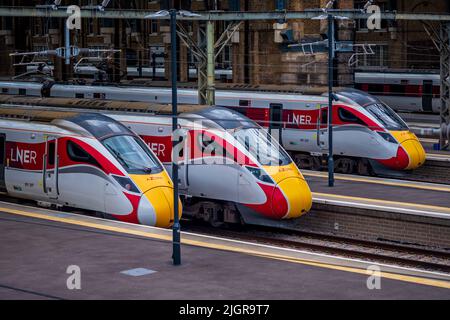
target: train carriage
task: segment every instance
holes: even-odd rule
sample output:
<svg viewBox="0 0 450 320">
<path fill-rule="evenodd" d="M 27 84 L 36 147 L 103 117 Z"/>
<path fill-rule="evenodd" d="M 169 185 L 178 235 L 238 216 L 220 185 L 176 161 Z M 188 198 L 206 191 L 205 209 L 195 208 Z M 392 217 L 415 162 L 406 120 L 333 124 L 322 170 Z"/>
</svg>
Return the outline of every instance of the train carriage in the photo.
<svg viewBox="0 0 450 320">
<path fill-rule="evenodd" d="M 12 109 L 2 107 L 0 111 L 0 149 L 3 153 L 0 180 L 1 187 L 10 196 L 37 201 L 41 205 L 65 206 L 86 210 L 108 216 L 121 221 L 161 227 L 170 227 L 173 222 L 173 187 L 169 176 L 157 158 L 141 139 L 120 123 L 102 115 L 89 113 L 28 111 L 24 114 L 17 108 Z"/>
<path fill-rule="evenodd" d="M 336 92 L 337 101 L 333 104 L 333 117 L 332 122 L 335 129 L 333 151 L 336 156 L 336 172 L 349 173 L 357 172 L 361 174 L 381 173 L 385 171 L 396 171 L 413 170 L 423 165 L 425 161 L 425 152 L 421 144 L 405 123 L 386 103 L 371 95 L 355 89 L 341 89 Z M 300 167 L 310 169 L 319 169 L 324 167 L 328 151 L 328 134 L 327 129 L 328 115 L 328 95 L 294 94 L 217 90 L 216 95 L 216 106 L 229 108 L 239 112 L 270 130 L 279 140 L 284 148 L 289 151 Z M 54 84 L 48 92 L 50 97 L 124 101 L 132 101 L 154 103 L 171 103 L 171 92 L 169 88 L 109 86 L 91 86 Z M 198 103 L 197 90 L 187 89 L 179 89 L 178 94 L 178 102 L 189 105 Z M 0 87 L 7 91 L 10 84 L 9 82 L 0 82 Z M 28 83 L 22 83 L 24 91 L 27 87 Z"/>
<path fill-rule="evenodd" d="M 179 129 L 176 134 L 181 140 L 174 153 L 172 149 L 172 119 L 169 113 L 170 107 L 159 105 L 144 105 L 131 103 L 121 106 L 111 102 L 103 102 L 100 106 L 93 100 L 80 100 L 75 106 L 72 99 L 65 104 L 59 99 L 50 98 L 44 101 L 54 108 L 45 110 L 59 110 L 63 107 L 78 111 L 95 110 L 121 123 L 138 134 L 159 158 L 170 173 L 172 169 L 172 161 L 177 161 L 179 168 L 179 188 L 184 200 L 184 214 L 204 219 L 215 226 L 224 223 L 248 223 L 254 221 L 287 220 L 299 217 L 309 211 L 312 205 L 312 195 L 307 183 L 294 162 L 278 143 L 263 129 L 254 122 L 238 113 L 225 108 L 211 108 L 199 106 L 180 106 Z M 39 110 L 38 106 L 16 107 L 23 110 Z M 173 153 L 178 156 L 172 158 Z"/>
</svg>

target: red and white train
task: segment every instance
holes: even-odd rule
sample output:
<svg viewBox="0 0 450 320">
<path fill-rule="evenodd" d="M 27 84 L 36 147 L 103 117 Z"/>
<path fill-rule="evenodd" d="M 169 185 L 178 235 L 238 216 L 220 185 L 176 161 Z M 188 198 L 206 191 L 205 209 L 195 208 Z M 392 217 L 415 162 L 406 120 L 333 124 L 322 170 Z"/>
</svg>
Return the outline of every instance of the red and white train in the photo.
<svg viewBox="0 0 450 320">
<path fill-rule="evenodd" d="M 362 90 L 377 97 L 397 111 L 417 112 L 440 113 L 440 75 L 432 73 L 395 73 L 363 72 L 355 72 L 355 88 Z"/>
<path fill-rule="evenodd" d="M 343 173 L 357 172 L 362 174 L 375 173 L 385 170 L 414 170 L 425 163 L 425 151 L 416 136 L 411 132 L 406 124 L 388 105 L 372 95 L 353 89 L 343 89 L 336 92 L 337 100 L 333 106 L 334 148 L 336 171 Z M 267 128 L 276 136 L 286 150 L 290 152 L 300 168 L 313 169 L 322 168 L 328 152 L 328 133 L 327 129 L 328 115 L 328 95 L 311 95 L 268 93 L 237 91 L 216 91 L 216 105 L 235 110 Z M 42 96 L 61 98 L 77 98 L 158 103 L 171 103 L 171 88 L 67 85 L 55 84 L 47 87 L 38 83 L 14 82 L 0 82 L 0 88 L 4 94 Z M 181 89 L 178 96 L 179 102 L 183 104 L 197 104 L 197 90 Z"/>
<path fill-rule="evenodd" d="M 283 220 L 297 218 L 309 211 L 312 205 L 312 195 L 307 183 L 292 159 L 267 132 L 254 122 L 238 113 L 228 109 L 193 106 L 179 108 L 190 111 L 179 114 L 179 129 L 177 134 L 181 140 L 175 153 L 178 157 L 180 193 L 185 201 L 183 214 L 203 219 L 215 225 L 223 223 L 253 223 L 263 220 L 267 223 L 271 220 Z M 64 106 L 72 109 L 87 108 L 94 109 L 123 124 L 141 137 L 159 158 L 170 173 L 172 168 L 172 117 L 163 111 L 166 106 L 155 106 L 154 110 L 160 114 L 148 113 L 151 109 L 144 105 L 142 109 L 131 112 L 121 112 L 120 109 L 129 110 L 134 108 L 130 104 L 118 107 L 106 102 L 101 105 L 90 105 L 88 100 L 73 104 L 77 99 L 70 99 L 70 104 Z M 61 101 L 52 105 L 51 98 L 46 101 L 48 106 L 53 106 L 53 110 L 61 110 Z M 33 106 L 21 107 L 15 106 L 19 109 L 40 108 Z"/>
<path fill-rule="evenodd" d="M 40 111 L 33 120 L 33 111 L 27 110 L 26 116 L 29 120 L 11 119 L 24 115 L 18 108 L 10 109 L 2 107 L 0 111 L 0 188 L 13 197 L 33 200 L 42 205 L 66 206 L 95 212 L 121 221 L 161 227 L 170 227 L 173 223 L 173 184 L 163 165 L 142 140 L 123 125 L 116 121 L 100 114 L 67 112 L 47 113 Z"/>
</svg>

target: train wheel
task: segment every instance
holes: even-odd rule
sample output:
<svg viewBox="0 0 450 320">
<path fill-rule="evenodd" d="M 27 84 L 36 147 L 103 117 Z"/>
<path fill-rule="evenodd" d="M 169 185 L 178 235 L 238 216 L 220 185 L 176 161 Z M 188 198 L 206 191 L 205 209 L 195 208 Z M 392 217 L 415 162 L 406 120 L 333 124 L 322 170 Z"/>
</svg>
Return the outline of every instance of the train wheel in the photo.
<svg viewBox="0 0 450 320">
<path fill-rule="evenodd" d="M 295 154 L 293 157 L 296 164 L 300 169 L 313 170 L 320 170 L 321 167 L 320 162 L 318 159 L 312 156 L 303 154 Z"/>
<path fill-rule="evenodd" d="M 226 224 L 224 221 L 224 216 L 223 209 L 218 207 L 216 204 L 212 203 L 205 203 L 202 207 L 202 213 L 203 219 L 204 221 L 209 223 L 212 227 L 218 228 L 222 227 Z"/>
<path fill-rule="evenodd" d="M 369 162 L 365 159 L 362 159 L 358 161 L 357 169 L 357 173 L 360 175 L 364 175 L 368 176 L 373 175 L 373 171 Z"/>
<path fill-rule="evenodd" d="M 346 158 L 338 158 L 335 163 L 335 171 L 338 173 L 346 174 L 350 174 L 354 172 L 355 170 L 356 165 L 356 161 Z"/>
</svg>

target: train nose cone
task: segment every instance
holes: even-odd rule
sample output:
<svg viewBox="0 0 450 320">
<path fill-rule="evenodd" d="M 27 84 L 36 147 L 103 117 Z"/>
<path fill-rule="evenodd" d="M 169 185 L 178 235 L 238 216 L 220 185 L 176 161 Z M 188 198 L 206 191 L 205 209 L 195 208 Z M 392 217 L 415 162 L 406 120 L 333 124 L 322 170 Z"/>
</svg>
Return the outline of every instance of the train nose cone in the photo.
<svg viewBox="0 0 450 320">
<path fill-rule="evenodd" d="M 408 170 L 413 170 L 418 168 L 424 164 L 426 159 L 426 153 L 423 147 L 417 138 L 415 139 L 410 139 L 405 141 L 401 143 L 401 147 L 405 150 L 408 155 L 409 159 L 409 163 L 407 168 L 405 169 Z"/>
<path fill-rule="evenodd" d="M 278 183 L 272 198 L 272 208 L 274 215 L 286 219 L 297 218 L 309 211 L 312 205 L 312 193 L 306 181 L 298 177 L 291 177 L 285 179 Z"/>
<path fill-rule="evenodd" d="M 138 213 L 139 221 L 144 224 L 148 224 L 159 227 L 166 228 L 172 226 L 174 219 L 174 213 L 173 188 L 169 187 L 156 187 L 146 192 L 142 197 L 139 206 Z M 179 200 L 179 217 L 181 217 L 182 208 Z M 149 209 L 150 206 L 153 211 L 154 219 L 150 218 L 153 213 Z"/>
</svg>

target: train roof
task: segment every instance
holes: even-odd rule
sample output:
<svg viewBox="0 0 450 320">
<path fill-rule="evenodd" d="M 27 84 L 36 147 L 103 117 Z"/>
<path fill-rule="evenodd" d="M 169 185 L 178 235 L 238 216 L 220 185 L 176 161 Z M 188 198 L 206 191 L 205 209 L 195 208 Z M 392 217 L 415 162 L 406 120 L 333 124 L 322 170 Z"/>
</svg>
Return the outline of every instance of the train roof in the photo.
<svg viewBox="0 0 450 320">
<path fill-rule="evenodd" d="M 67 123 L 71 123 L 83 129 L 91 135 L 100 140 L 113 135 L 133 135 L 132 131 L 117 121 L 98 113 L 78 112 L 71 111 L 51 110 L 35 106 L 22 106 L 18 105 L 14 106 L 10 106 L 0 105 L 0 118 L 12 120 L 25 120 L 43 124 L 58 126 L 69 131 L 80 131 L 72 127 L 67 125 Z"/>
<path fill-rule="evenodd" d="M 342 96 L 354 102 L 363 107 L 368 106 L 374 104 L 381 103 L 381 101 L 377 98 L 363 91 L 355 89 L 353 89 L 347 88 L 349 89 L 344 89 L 336 91 L 337 96 Z"/>
<path fill-rule="evenodd" d="M 207 107 L 200 111 L 195 114 L 212 121 L 217 124 L 221 127 L 228 130 L 229 129 L 257 127 L 256 123 L 248 118 L 237 112 L 230 109 L 225 108 L 221 107 Z"/>
<path fill-rule="evenodd" d="M 172 115 L 172 107 L 171 105 L 146 102 L 141 102 L 106 100 L 79 98 L 46 98 L 25 96 L 3 95 L 0 94 L 0 103 L 7 104 L 15 104 L 35 106 L 47 106 L 63 108 L 67 110 L 68 113 L 70 111 L 79 112 L 79 108 L 87 111 L 93 111 L 104 110 L 114 112 L 132 112 L 147 113 L 159 115 Z M 189 113 L 200 111 L 206 108 L 205 106 L 197 105 L 190 105 L 180 104 L 178 107 L 178 114 L 190 112 Z"/>
</svg>

